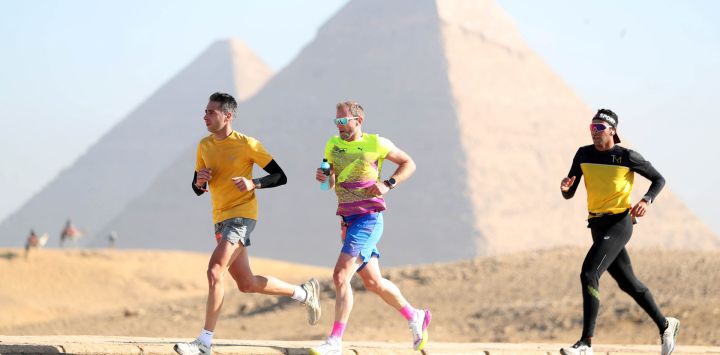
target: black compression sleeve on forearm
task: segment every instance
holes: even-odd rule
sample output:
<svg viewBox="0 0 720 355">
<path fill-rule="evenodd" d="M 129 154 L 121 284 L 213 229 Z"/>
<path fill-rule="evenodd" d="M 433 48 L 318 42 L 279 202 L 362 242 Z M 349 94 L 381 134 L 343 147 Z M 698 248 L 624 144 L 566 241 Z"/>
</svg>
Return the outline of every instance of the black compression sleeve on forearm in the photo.
<svg viewBox="0 0 720 355">
<path fill-rule="evenodd" d="M 197 172 L 194 172 L 194 175 L 192 183 L 192 188 L 193 190 L 196 194 L 198 196 L 202 195 L 205 191 L 204 191 L 196 186 L 197 178 Z M 204 188 L 207 188 L 207 183 L 205 183 Z"/>
<path fill-rule="evenodd" d="M 270 188 L 279 186 L 283 185 L 287 183 L 287 178 L 284 172 L 280 167 L 275 161 L 276 160 L 271 160 L 263 169 L 270 175 L 257 179 L 260 184 L 260 188 Z"/>
<path fill-rule="evenodd" d="M 574 158 L 569 172 L 568 173 L 568 177 L 572 177 L 575 176 L 575 180 L 573 184 L 567 192 L 561 191 L 562 194 L 565 199 L 569 199 L 573 197 L 580 183 L 581 177 L 583 173 L 580 164 L 580 150 L 578 150 Z"/>
<path fill-rule="evenodd" d="M 630 150 L 629 154 L 629 158 L 631 165 L 631 169 L 652 182 L 645 196 L 651 197 L 653 203 L 665 185 L 665 178 L 652 166 L 650 162 L 646 160 L 637 152 Z"/>
</svg>

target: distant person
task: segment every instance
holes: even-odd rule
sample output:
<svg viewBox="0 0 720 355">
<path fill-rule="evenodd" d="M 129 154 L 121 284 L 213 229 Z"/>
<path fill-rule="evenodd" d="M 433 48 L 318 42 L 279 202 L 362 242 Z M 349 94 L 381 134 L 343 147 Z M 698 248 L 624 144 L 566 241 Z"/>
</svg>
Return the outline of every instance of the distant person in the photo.
<svg viewBox="0 0 720 355">
<path fill-rule="evenodd" d="M 343 244 L 333 272 L 333 279 L 336 292 L 335 318 L 332 330 L 326 342 L 310 351 L 314 355 L 342 354 L 342 339 L 353 305 L 353 295 L 350 281 L 355 273 L 360 276 L 366 288 L 379 296 L 389 305 L 399 311 L 408 322 L 413 336 L 413 348 L 420 351 L 424 348 L 428 339 L 428 329 L 431 319 L 431 311 L 415 308 L 405 299 L 396 285 L 382 277 L 378 260 L 380 256 L 377 246 L 383 231 L 383 212 L 385 208 L 384 195 L 411 176 L 417 167 L 411 157 L 387 139 L 376 134 L 363 133 L 361 127 L 365 119 L 364 109 L 356 102 L 348 101 L 337 104 L 334 122 L 340 134 L 329 139 L 325 148 L 324 156 L 331 165 L 329 176 L 321 169 L 316 170 L 316 180 L 322 183 L 329 179 L 330 188 L 334 188 L 338 199 L 337 214 L 340 218 Z M 388 180 L 381 181 L 381 167 L 386 159 L 399 166 Z"/>
<path fill-rule="evenodd" d="M 111 231 L 108 237 L 109 245 L 110 243 L 110 248 L 115 248 L 116 243 L 118 238 L 118 235 L 116 231 Z"/>
<path fill-rule="evenodd" d="M 27 238 L 25 245 L 25 257 L 27 260 L 31 248 L 37 248 L 39 243 L 39 238 L 35 232 L 35 231 L 31 229 L 30 233 Z"/>
<path fill-rule="evenodd" d="M 31 250 L 34 249 L 39 249 L 45 246 L 49 237 L 47 233 L 42 234 L 44 235 L 38 236 L 35 231 L 31 229 L 30 233 L 26 241 L 25 248 L 25 258 L 27 259 Z"/>
<path fill-rule="evenodd" d="M 602 109 L 595 114 L 590 125 L 590 131 L 593 144 L 579 148 L 575 155 L 568 176 L 562 179 L 560 189 L 565 199 L 572 198 L 584 174 L 589 214 L 588 221 L 593 243 L 584 260 L 580 274 L 583 299 L 583 330 L 580 340 L 573 345 L 559 350 L 564 355 L 577 354 L 592 355 L 591 341 L 600 304 L 599 280 L 605 269 L 616 280 L 620 288 L 634 299 L 654 321 L 659 329 L 662 344 L 661 355 L 670 355 L 674 349 L 679 328 L 679 320 L 665 317 L 657 306 L 649 289 L 638 280 L 633 271 L 629 255 L 624 245 L 629 242 L 636 219 L 645 215 L 665 184 L 665 180 L 657 170 L 637 152 L 617 145 L 620 141 L 617 133 L 618 117 L 612 110 Z M 652 182 L 648 191 L 635 206 L 630 205 L 635 171 Z"/>
<path fill-rule="evenodd" d="M 60 242 L 60 246 L 63 246 L 66 241 L 68 240 L 74 244 L 82 235 L 81 231 L 75 227 L 70 219 L 68 219 L 64 228 L 61 233 Z"/>
<path fill-rule="evenodd" d="M 284 185 L 287 180 L 285 173 L 258 140 L 233 130 L 232 123 L 236 115 L 237 102 L 231 95 L 224 93 L 215 93 L 210 96 L 205 112 L 204 121 L 210 135 L 202 139 L 198 145 L 195 172 L 191 186 L 198 196 L 209 190 L 211 194 L 215 227 L 216 246 L 211 256 L 207 271 L 209 290 L 206 307 L 205 322 L 198 338 L 191 342 L 175 344 L 174 350 L 180 354 L 212 354 L 211 345 L 224 297 L 223 278 L 228 270 L 241 292 L 286 296 L 303 303 L 308 310 L 308 322 L 312 325 L 317 323 L 321 315 L 319 299 L 319 283 L 313 278 L 298 287 L 271 276 L 254 275 L 250 267 L 247 247 L 251 245 L 250 236 L 256 224 L 258 211 L 255 195 L 256 190 Z M 252 179 L 253 164 L 257 164 L 269 174 L 265 177 Z"/>
</svg>

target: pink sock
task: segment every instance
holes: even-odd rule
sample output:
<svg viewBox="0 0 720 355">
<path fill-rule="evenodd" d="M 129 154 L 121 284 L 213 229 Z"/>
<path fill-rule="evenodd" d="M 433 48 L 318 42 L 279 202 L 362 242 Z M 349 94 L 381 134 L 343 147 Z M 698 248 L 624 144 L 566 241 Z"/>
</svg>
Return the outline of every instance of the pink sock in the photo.
<svg viewBox="0 0 720 355">
<path fill-rule="evenodd" d="M 339 339 L 341 339 L 344 333 L 346 327 L 346 323 L 342 323 L 337 321 L 335 321 L 333 325 L 332 333 L 331 333 L 330 337 L 335 337 Z"/>
<path fill-rule="evenodd" d="M 400 313 L 409 321 L 413 319 L 416 311 L 410 304 L 406 304 L 400 311 Z"/>
</svg>

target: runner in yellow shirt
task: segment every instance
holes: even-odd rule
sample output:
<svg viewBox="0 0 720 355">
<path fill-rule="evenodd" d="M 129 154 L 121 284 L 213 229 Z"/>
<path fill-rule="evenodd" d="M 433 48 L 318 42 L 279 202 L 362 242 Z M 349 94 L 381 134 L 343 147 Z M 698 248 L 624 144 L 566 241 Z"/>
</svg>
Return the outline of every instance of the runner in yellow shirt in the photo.
<svg viewBox="0 0 720 355">
<path fill-rule="evenodd" d="M 226 271 L 230 273 L 241 292 L 291 297 L 307 306 L 308 320 L 311 325 L 317 324 L 321 314 L 318 281 L 312 278 L 300 286 L 290 284 L 271 276 L 254 275 L 250 267 L 247 249 L 250 245 L 250 236 L 256 224 L 258 212 L 255 192 L 259 189 L 275 187 L 285 184 L 287 179 L 283 171 L 258 140 L 233 130 L 231 125 L 236 113 L 237 103 L 231 95 L 224 93 L 214 93 L 209 99 L 204 118 L 207 129 L 211 134 L 200 141 L 198 146 L 195 171 L 192 187 L 196 194 L 200 195 L 209 190 L 211 194 L 215 227 L 216 247 L 210 259 L 207 274 L 209 289 L 204 326 L 198 338 L 188 343 L 177 343 L 173 349 L 181 355 L 196 354 L 212 354 L 211 344 L 224 296 L 223 278 Z M 257 164 L 267 172 L 268 176 L 252 179 L 253 164 Z"/>
</svg>

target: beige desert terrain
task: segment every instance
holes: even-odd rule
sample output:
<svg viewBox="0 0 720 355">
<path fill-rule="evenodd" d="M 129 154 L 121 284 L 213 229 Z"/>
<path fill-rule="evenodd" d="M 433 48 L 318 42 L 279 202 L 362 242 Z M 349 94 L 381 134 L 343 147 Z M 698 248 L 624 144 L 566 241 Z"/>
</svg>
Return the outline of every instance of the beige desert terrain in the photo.
<svg viewBox="0 0 720 355">
<path fill-rule="evenodd" d="M 203 322 L 205 295 L 205 271 L 208 255 L 184 252 L 93 250 L 40 250 L 25 259 L 20 249 L 0 249 L 0 335 L 98 335 L 144 337 L 192 338 L 196 336 Z M 448 263 L 389 268 L 384 273 L 396 283 L 415 306 L 432 308 L 431 340 L 438 342 L 566 343 L 576 340 L 580 333 L 582 317 L 578 275 L 584 249 L 570 248 L 513 254 Z M 664 313 L 681 318 L 680 344 L 685 345 L 720 345 L 720 285 L 718 278 L 720 251 L 661 251 L 631 250 L 635 271 L 651 289 Z M 319 325 L 314 327 L 306 325 L 304 308 L 283 298 L 239 293 L 228 278 L 225 304 L 216 337 L 223 339 L 286 340 L 319 340 L 325 337 L 332 323 L 333 297 L 330 268 L 313 267 L 256 258 L 251 263 L 256 273 L 267 273 L 297 283 L 313 275 L 321 280 L 324 315 Z M 647 316 L 605 275 L 601 282 L 601 309 L 594 341 L 600 344 L 658 344 L 657 331 Z M 346 333 L 347 341 L 407 341 L 410 335 L 401 316 L 363 289 L 356 278 L 355 308 Z"/>
</svg>

